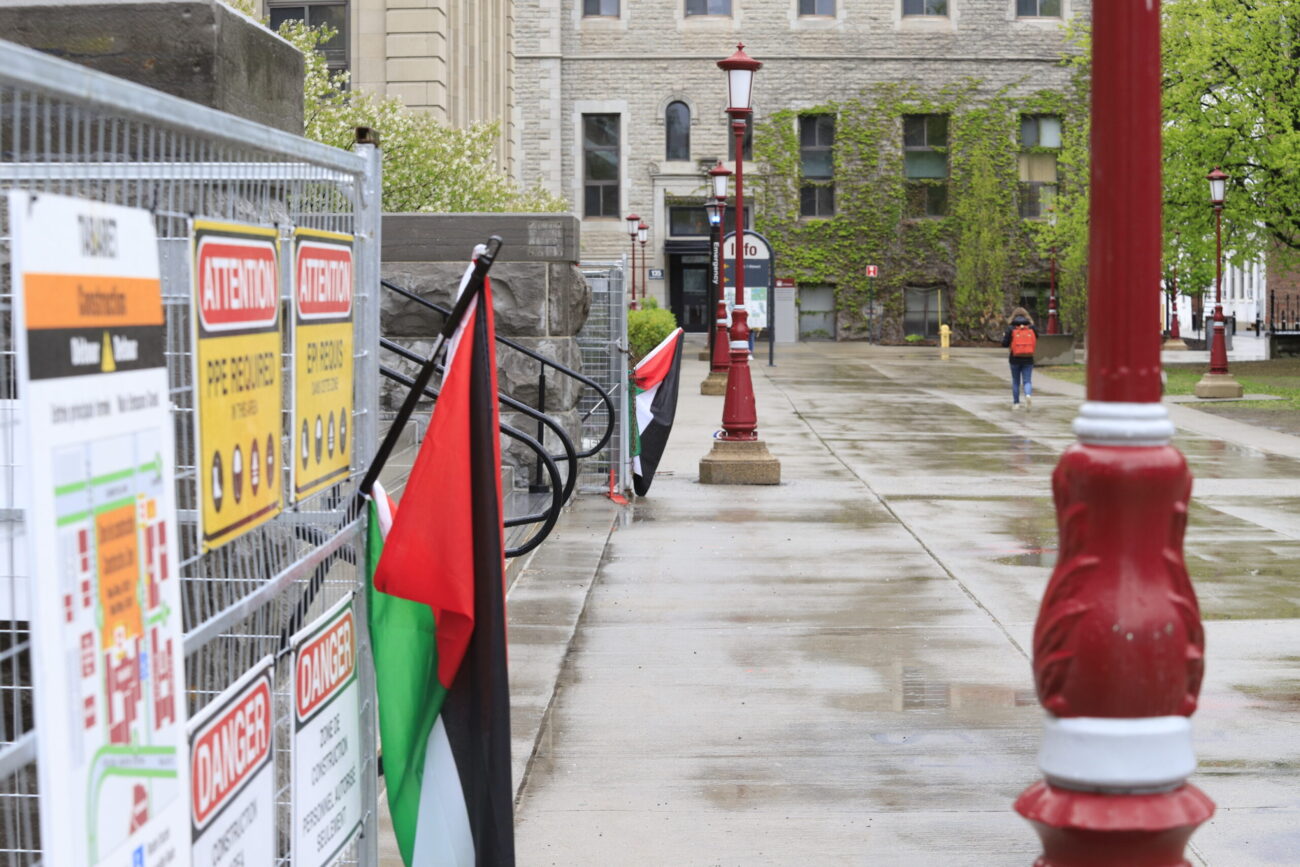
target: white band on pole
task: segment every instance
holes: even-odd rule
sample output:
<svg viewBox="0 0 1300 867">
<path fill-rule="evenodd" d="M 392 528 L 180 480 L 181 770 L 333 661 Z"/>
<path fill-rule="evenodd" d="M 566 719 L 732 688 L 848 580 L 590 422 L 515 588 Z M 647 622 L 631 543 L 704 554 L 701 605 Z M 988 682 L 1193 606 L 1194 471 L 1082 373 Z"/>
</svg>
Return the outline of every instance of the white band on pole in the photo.
<svg viewBox="0 0 1300 867">
<path fill-rule="evenodd" d="M 1174 425 L 1169 420 L 1166 408 L 1159 403 L 1086 402 L 1081 405 L 1078 417 L 1074 420 L 1073 429 L 1081 443 L 1093 445 L 1161 446 L 1168 445 L 1175 432 Z"/>
<path fill-rule="evenodd" d="M 748 352 L 749 348 L 748 340 L 732 340 L 729 347 L 733 350 L 743 350 Z"/>
<path fill-rule="evenodd" d="M 1154 791 L 1176 787 L 1195 771 L 1196 761 L 1192 746 L 1190 719 L 1181 715 L 1141 718 L 1102 718 L 1088 717 L 1058 718 L 1049 714 L 1046 718 L 1043 742 L 1038 763 L 1048 781 L 1066 788 L 1088 790 Z"/>
</svg>

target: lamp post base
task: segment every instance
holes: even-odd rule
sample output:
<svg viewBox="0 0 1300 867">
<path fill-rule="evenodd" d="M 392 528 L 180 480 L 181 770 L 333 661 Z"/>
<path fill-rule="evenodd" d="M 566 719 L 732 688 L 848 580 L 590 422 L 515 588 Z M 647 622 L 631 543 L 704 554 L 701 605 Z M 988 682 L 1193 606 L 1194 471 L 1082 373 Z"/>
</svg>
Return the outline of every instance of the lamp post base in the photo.
<svg viewBox="0 0 1300 867">
<path fill-rule="evenodd" d="M 1161 349 L 1164 351 L 1188 351 L 1188 346 L 1184 341 L 1178 338 L 1171 337 L 1171 338 L 1163 342 Z"/>
<path fill-rule="evenodd" d="M 1209 399 L 1218 398 L 1241 398 L 1244 392 L 1243 388 L 1230 373 L 1220 374 L 1206 373 L 1194 388 L 1194 393 L 1197 398 Z"/>
<path fill-rule="evenodd" d="M 701 459 L 699 465 L 700 483 L 722 485 L 776 485 L 780 483 L 780 461 L 768 451 L 764 442 L 760 440 L 738 441 L 715 440 L 711 452 Z"/>
<path fill-rule="evenodd" d="M 700 395 L 720 396 L 725 394 L 727 381 L 727 370 L 711 370 L 700 384 Z"/>
</svg>

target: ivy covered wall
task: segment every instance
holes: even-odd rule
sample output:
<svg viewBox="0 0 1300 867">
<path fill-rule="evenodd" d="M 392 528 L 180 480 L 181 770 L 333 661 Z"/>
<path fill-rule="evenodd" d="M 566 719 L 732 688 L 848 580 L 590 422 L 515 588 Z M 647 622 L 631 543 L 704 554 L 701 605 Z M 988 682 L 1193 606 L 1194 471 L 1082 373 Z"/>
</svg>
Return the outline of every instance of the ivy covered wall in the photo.
<svg viewBox="0 0 1300 867">
<path fill-rule="evenodd" d="M 875 84 L 848 100 L 776 112 L 756 125 L 754 155 L 761 168 L 752 183 L 756 228 L 770 239 L 777 255 L 778 276 L 806 284 L 830 284 L 835 287 L 838 339 L 868 338 L 868 309 L 873 296 L 880 316 L 871 334 L 888 343 L 903 340 L 906 287 L 940 289 L 942 318 L 962 341 L 999 338 L 1009 310 L 1019 302 L 1023 283 L 1048 283 L 1050 250 L 1056 249 L 1061 318 L 1065 328 L 1080 334 L 1085 327 L 1086 241 L 1086 232 L 1067 231 L 1074 221 L 1087 219 L 1087 84 L 1085 73 L 1076 70 L 1068 92 L 1040 91 L 1012 95 L 1013 88 L 994 89 L 974 78 L 932 91 L 901 84 Z M 903 116 L 947 114 L 948 201 L 945 217 L 909 218 L 904 173 Z M 1058 156 L 1057 222 L 1021 219 L 1018 205 L 1021 115 L 1054 115 L 1061 118 L 1062 138 Z M 824 218 L 800 218 L 799 115 L 832 114 L 836 117 L 834 151 L 835 215 Z M 867 265 L 879 266 L 878 278 L 866 277 Z"/>
</svg>

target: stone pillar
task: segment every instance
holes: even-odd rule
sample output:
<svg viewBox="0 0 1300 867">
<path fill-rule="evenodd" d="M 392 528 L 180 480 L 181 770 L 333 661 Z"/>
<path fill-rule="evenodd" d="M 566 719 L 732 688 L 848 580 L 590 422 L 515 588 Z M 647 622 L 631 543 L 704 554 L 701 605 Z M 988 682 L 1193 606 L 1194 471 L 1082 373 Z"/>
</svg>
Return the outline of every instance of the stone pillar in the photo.
<svg viewBox="0 0 1300 867">
<path fill-rule="evenodd" d="M 503 238 L 501 253 L 491 271 L 497 333 L 564 365 L 580 372 L 582 363 L 576 335 L 586 320 L 591 304 L 590 290 L 578 267 L 580 221 L 568 214 L 391 214 L 384 217 L 382 277 L 431 301 L 449 307 L 474 245 L 495 234 Z M 382 296 L 381 334 L 424 354 L 428 352 L 442 317 L 414 302 L 385 290 Z M 539 406 L 539 363 L 514 350 L 498 345 L 499 385 L 504 394 L 535 408 Z M 582 389 L 574 379 L 546 370 L 545 413 L 558 420 L 581 450 L 578 404 Z M 517 465 L 516 485 L 526 485 L 531 476 L 533 454 L 508 438 L 503 441 L 503 462 Z M 535 437 L 537 422 L 503 409 L 501 419 Z M 381 397 L 381 411 L 392 411 L 401 403 L 401 386 L 391 385 Z M 416 366 L 383 351 L 381 362 L 408 373 Z M 561 453 L 560 445 L 549 435 L 544 443 L 552 454 Z"/>
</svg>

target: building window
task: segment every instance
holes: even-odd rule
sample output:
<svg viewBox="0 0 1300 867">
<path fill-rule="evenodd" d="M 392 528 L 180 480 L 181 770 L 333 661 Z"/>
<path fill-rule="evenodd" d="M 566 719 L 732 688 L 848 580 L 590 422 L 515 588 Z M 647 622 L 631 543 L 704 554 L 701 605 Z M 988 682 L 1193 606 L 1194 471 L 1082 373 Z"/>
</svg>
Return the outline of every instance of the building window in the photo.
<svg viewBox="0 0 1300 867">
<path fill-rule="evenodd" d="M 670 205 L 668 208 L 669 236 L 686 236 L 707 237 L 711 234 L 705 207 L 695 205 Z M 723 235 L 733 231 L 735 217 L 734 210 L 730 201 L 724 217 Z M 750 208 L 746 205 L 744 219 L 746 229 L 752 228 L 752 216 Z"/>
<path fill-rule="evenodd" d="M 798 5 L 798 14 L 801 16 L 835 16 L 835 0 L 799 0 Z"/>
<path fill-rule="evenodd" d="M 619 4 L 619 0 L 583 0 L 583 16 L 588 17 L 601 16 L 618 17 L 620 13 Z"/>
<path fill-rule="evenodd" d="M 743 140 L 743 159 L 752 161 L 753 116 L 751 112 L 746 118 L 746 127 Z M 729 116 L 727 120 L 728 161 L 735 161 L 735 137 Z"/>
<path fill-rule="evenodd" d="M 732 15 L 731 0 L 685 0 L 685 14 L 688 16 L 707 15 L 728 16 Z"/>
<path fill-rule="evenodd" d="M 269 27 L 277 31 L 282 24 L 288 21 L 300 21 L 311 27 L 328 26 L 335 31 L 334 36 L 318 45 L 317 50 L 325 59 L 332 72 L 348 70 L 348 3 L 337 0 L 321 0 L 320 2 L 274 3 L 269 4 Z"/>
<path fill-rule="evenodd" d="M 666 160 L 690 160 L 690 109 L 684 102 L 674 101 L 668 105 L 665 114 L 666 144 Z"/>
<path fill-rule="evenodd" d="M 1021 117 L 1021 151 L 1019 157 L 1020 203 L 1020 214 L 1023 219 L 1039 219 L 1045 217 L 1055 201 L 1058 180 L 1057 173 L 1058 153 L 1061 147 L 1061 122 L 1059 117 L 1046 115 L 1026 115 Z"/>
<path fill-rule="evenodd" d="M 583 114 L 584 198 L 584 213 L 586 217 L 618 217 L 620 207 L 619 184 L 620 177 L 619 164 L 620 117 L 616 114 Z"/>
<path fill-rule="evenodd" d="M 801 169 L 803 181 L 801 185 L 801 217 L 828 217 L 834 215 L 833 150 L 835 130 L 835 115 L 804 115 L 799 118 Z"/>
<path fill-rule="evenodd" d="M 1017 0 L 1017 16 L 1022 17 L 1061 17 L 1061 0 Z"/>
<path fill-rule="evenodd" d="M 903 16 L 948 16 L 948 0 L 903 0 Z"/>
<path fill-rule="evenodd" d="M 948 119 L 946 115 L 909 115 L 903 117 L 904 161 L 908 217 L 917 218 L 946 216 L 948 207 Z"/>
<path fill-rule="evenodd" d="M 1028 312 L 1035 323 L 1039 323 L 1047 319 L 1047 308 L 1050 295 L 1050 284 L 1037 282 L 1035 283 L 1023 283 L 1020 288 L 1020 305 Z"/>
<path fill-rule="evenodd" d="M 942 317 L 942 289 L 935 287 L 906 287 L 904 291 L 904 319 L 903 323 L 905 336 L 917 335 L 928 338 L 938 335 Z"/>
</svg>

